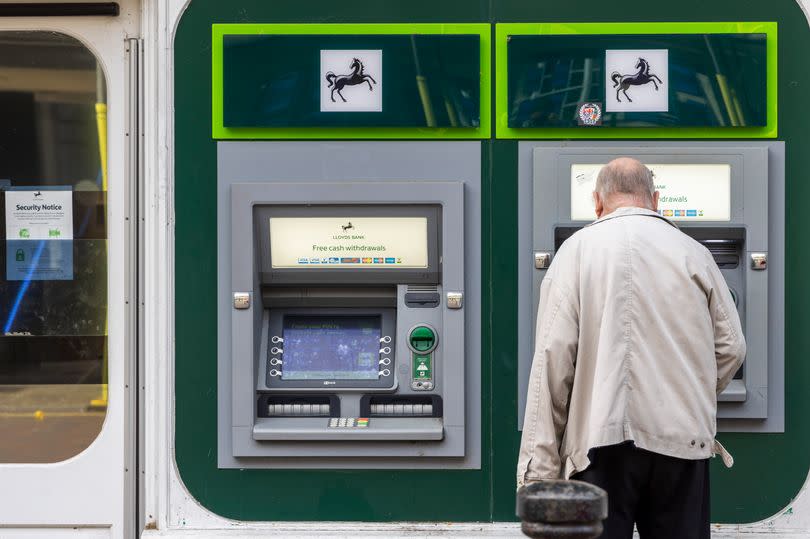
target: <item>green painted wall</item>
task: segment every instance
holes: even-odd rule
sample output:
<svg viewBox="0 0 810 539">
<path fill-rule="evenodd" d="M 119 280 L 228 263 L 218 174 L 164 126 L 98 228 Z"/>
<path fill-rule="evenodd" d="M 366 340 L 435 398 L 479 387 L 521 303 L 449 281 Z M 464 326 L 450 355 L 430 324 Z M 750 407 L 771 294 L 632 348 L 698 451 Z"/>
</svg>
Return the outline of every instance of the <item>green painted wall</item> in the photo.
<svg viewBox="0 0 810 539">
<path fill-rule="evenodd" d="M 629 0 L 620 3 L 591 0 L 490 0 L 412 0 L 408 2 L 296 0 L 193 0 L 179 25 L 175 42 L 176 170 L 176 459 L 183 480 L 194 497 L 211 510 L 229 518 L 253 520 L 396 520 L 481 521 L 514 519 L 514 468 L 519 440 L 516 413 L 516 263 L 517 141 L 483 141 L 483 329 L 483 463 L 481 471 L 370 471 L 218 470 L 216 466 L 216 249 L 216 168 L 215 143 L 211 138 L 211 24 L 215 22 L 467 22 L 680 21 L 773 20 L 779 22 L 779 138 L 787 141 L 787 217 L 786 378 L 787 405 L 785 434 L 736 434 L 720 436 L 737 461 L 732 471 L 713 463 L 713 521 L 746 522 L 765 518 L 789 504 L 807 476 L 810 454 L 810 423 L 804 414 L 810 410 L 810 392 L 804 389 L 810 379 L 810 331 L 810 312 L 803 306 L 810 293 L 805 267 L 810 264 L 810 243 L 802 239 L 809 231 L 803 215 L 810 196 L 810 162 L 804 157 L 810 145 L 806 106 L 810 80 L 810 34 L 804 15 L 794 0 L 747 1 L 731 0 L 661 2 Z"/>
</svg>

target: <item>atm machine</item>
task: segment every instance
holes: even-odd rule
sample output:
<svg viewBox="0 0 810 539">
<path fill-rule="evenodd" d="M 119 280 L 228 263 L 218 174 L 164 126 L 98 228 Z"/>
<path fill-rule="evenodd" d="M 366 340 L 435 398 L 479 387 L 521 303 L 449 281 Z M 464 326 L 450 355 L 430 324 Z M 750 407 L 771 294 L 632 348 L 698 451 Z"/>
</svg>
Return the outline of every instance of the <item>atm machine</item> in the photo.
<svg viewBox="0 0 810 539">
<path fill-rule="evenodd" d="M 252 428 L 254 440 L 439 440 L 443 439 L 443 395 L 434 384 L 434 368 L 447 361 L 437 349 L 446 332 L 457 330 L 442 324 L 439 251 L 442 208 L 439 204 L 407 205 L 323 204 L 281 203 L 287 193 L 302 189 L 300 184 L 285 184 L 270 186 L 232 185 L 232 206 L 236 217 L 258 197 L 265 203 L 254 205 L 252 225 L 256 240 L 262 313 L 257 393 L 257 418 Z M 461 185 L 443 184 L 441 189 L 447 213 L 460 211 Z M 343 184 L 310 186 L 314 189 L 347 191 L 385 186 Z M 463 296 L 460 291 L 447 292 L 447 309 L 462 309 Z M 397 376 L 397 365 L 407 365 L 405 376 Z"/>
<path fill-rule="evenodd" d="M 618 156 L 636 157 L 653 171 L 657 189 L 660 193 L 659 212 L 710 251 L 727 282 L 737 306 L 747 342 L 747 357 L 741 369 L 718 399 L 718 427 L 720 431 L 757 432 L 784 432 L 784 145 L 780 142 L 679 142 L 590 142 L 544 143 L 521 142 L 519 150 L 519 288 L 528 292 L 519 296 L 519 422 L 522 426 L 528 380 L 532 360 L 540 283 L 557 250 L 565 240 L 595 218 L 592 194 L 600 167 Z"/>
<path fill-rule="evenodd" d="M 420 143 L 220 142 L 218 146 L 219 186 L 219 436 L 220 468 L 480 468 L 480 165 L 480 143 Z"/>
</svg>

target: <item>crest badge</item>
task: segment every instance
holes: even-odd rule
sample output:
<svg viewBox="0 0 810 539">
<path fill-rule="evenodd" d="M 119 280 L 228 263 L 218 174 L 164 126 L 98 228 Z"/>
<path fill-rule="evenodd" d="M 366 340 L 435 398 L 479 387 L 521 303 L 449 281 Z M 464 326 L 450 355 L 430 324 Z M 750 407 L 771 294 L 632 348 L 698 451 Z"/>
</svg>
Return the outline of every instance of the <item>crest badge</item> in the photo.
<svg viewBox="0 0 810 539">
<path fill-rule="evenodd" d="M 580 105 L 577 110 L 577 115 L 578 125 L 583 126 L 597 126 L 602 124 L 602 108 L 601 103 L 591 102 L 587 102 Z"/>
</svg>

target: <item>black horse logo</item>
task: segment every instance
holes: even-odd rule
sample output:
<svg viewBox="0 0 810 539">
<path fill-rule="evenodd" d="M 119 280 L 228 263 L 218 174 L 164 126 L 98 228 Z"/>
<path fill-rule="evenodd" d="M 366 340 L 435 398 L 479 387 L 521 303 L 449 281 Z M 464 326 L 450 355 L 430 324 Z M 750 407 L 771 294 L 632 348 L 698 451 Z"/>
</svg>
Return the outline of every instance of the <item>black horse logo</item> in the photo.
<svg viewBox="0 0 810 539">
<path fill-rule="evenodd" d="M 627 89 L 631 86 L 643 85 L 652 82 L 655 87 L 655 91 L 659 90 L 657 82 L 663 84 L 663 81 L 656 75 L 649 72 L 650 67 L 648 62 L 643 58 L 639 58 L 635 67 L 639 71 L 633 75 L 623 75 L 615 71 L 610 75 L 613 82 L 613 88 L 616 88 L 616 99 L 620 103 L 619 93 L 622 92 L 630 103 L 632 100 L 627 93 Z"/>
<path fill-rule="evenodd" d="M 32 195 L 36 198 L 38 198 L 42 196 L 41 192 L 39 191 L 37 191 Z"/>
<path fill-rule="evenodd" d="M 354 227 L 351 222 L 349 222 L 345 225 L 341 225 L 343 232 L 345 232 L 351 229 L 354 229 Z"/>
<path fill-rule="evenodd" d="M 327 73 L 325 77 L 328 84 L 328 88 L 332 88 L 331 93 L 331 98 L 332 102 L 336 102 L 335 97 L 336 92 L 343 102 L 348 102 L 340 91 L 346 86 L 350 86 L 367 83 L 370 91 L 374 91 L 371 83 L 377 84 L 374 78 L 370 75 L 364 73 L 364 67 L 362 62 L 355 57 L 350 64 L 351 73 L 347 75 L 336 75 L 331 71 Z"/>
</svg>

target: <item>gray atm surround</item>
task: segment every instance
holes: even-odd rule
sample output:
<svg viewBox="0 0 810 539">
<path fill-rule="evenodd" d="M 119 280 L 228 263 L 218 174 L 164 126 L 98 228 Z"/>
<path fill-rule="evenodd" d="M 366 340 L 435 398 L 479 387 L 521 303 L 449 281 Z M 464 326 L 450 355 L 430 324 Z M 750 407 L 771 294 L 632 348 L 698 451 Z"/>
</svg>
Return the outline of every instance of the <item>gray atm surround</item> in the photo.
<svg viewBox="0 0 810 539">
<path fill-rule="evenodd" d="M 218 460 L 219 468 L 413 468 L 480 469 L 480 307 L 480 142 L 219 142 L 218 147 Z M 459 310 L 440 309 L 421 309 L 420 320 L 444 327 L 439 341 L 445 359 L 434 366 L 438 391 L 444 392 L 444 439 L 409 441 L 405 432 L 399 440 L 364 440 L 359 436 L 348 440 L 263 440 L 256 412 L 256 394 L 262 331 L 265 327 L 257 274 L 253 266 L 253 241 L 240 237 L 232 225 L 233 195 L 266 204 L 439 204 L 462 195 L 463 209 L 444 205 L 442 279 L 439 291 L 464 291 L 464 308 Z M 399 312 L 396 356 L 399 379 L 408 374 L 410 364 L 404 339 L 411 314 Z M 251 289 L 252 309 L 234 311 L 232 293 L 243 288 Z M 340 411 L 342 416 L 358 416 L 358 399 L 348 399 L 348 407 Z M 397 305 L 402 306 L 406 284 L 397 286 Z M 251 216 L 236 216 L 237 228 L 244 229 Z M 439 318 L 434 321 L 423 318 L 429 310 Z M 397 392 L 410 392 L 400 381 Z M 380 424 L 399 420 L 375 418 Z M 450 346 L 461 341 L 461 350 Z"/>
<path fill-rule="evenodd" d="M 336 394 L 340 400 L 340 417 L 362 417 L 360 401 L 364 395 L 396 394 L 422 397 L 427 394 L 438 394 L 443 400 L 443 417 L 372 417 L 368 429 L 327 428 L 329 419 L 321 417 L 255 417 L 252 421 L 252 440 L 270 441 L 260 453 L 295 457 L 333 455 L 368 456 L 367 441 L 385 441 L 388 446 L 387 454 L 401 456 L 425 455 L 451 457 L 464 457 L 464 310 L 448 310 L 442 301 L 437 308 L 408 308 L 405 293 L 414 286 L 421 290 L 421 278 L 413 276 L 414 270 L 388 270 L 396 281 L 396 309 L 391 375 L 373 382 L 356 383 L 354 387 L 291 389 L 268 387 L 266 380 L 269 341 L 268 322 L 281 312 L 290 312 L 290 308 L 269 308 L 264 302 L 264 282 L 258 281 L 263 269 L 271 273 L 268 253 L 261 253 L 270 244 L 255 235 L 268 229 L 253 224 L 267 219 L 269 209 L 297 208 L 296 215 L 307 216 L 305 204 L 312 204 L 312 216 L 323 216 L 323 209 L 331 210 L 336 206 L 357 206 L 350 215 L 356 217 L 368 205 L 376 205 L 375 210 L 388 208 L 391 215 L 408 215 L 407 206 L 441 205 L 441 251 L 433 267 L 442 266 L 438 290 L 440 296 L 449 291 L 463 291 L 464 244 L 451 239 L 464 236 L 463 221 L 464 190 L 462 182 L 428 181 L 415 190 L 412 182 L 394 181 L 357 182 L 260 182 L 231 184 L 232 274 L 233 291 L 254 290 L 254 301 L 250 310 L 231 309 L 234 407 L 240 406 L 248 382 L 260 392 L 319 394 Z M 429 393 L 413 391 L 410 386 L 411 363 L 406 343 L 409 329 L 425 323 L 439 331 L 434 361 L 435 388 Z M 295 275 L 311 286 L 330 283 L 330 289 L 339 291 L 337 299 L 330 293 L 329 302 L 338 299 L 346 310 L 358 305 L 356 313 L 365 315 L 369 299 L 366 286 L 344 283 L 358 280 L 367 270 L 362 269 L 341 269 L 344 275 L 331 277 L 314 268 Z M 234 456 L 255 456 L 254 444 L 238 446 L 237 434 L 241 440 L 245 428 L 234 420 Z M 308 307 L 319 288 L 311 288 L 308 295 L 299 306 L 314 315 L 339 315 L 333 307 Z M 257 357 L 252 367 L 255 378 L 244 367 L 249 363 L 236 358 Z M 367 274 L 366 283 L 380 283 L 382 275 Z M 319 442 L 336 441 L 341 444 L 331 446 Z M 267 266 L 258 267 L 263 254 Z M 402 211 L 390 208 L 393 200 Z M 259 352 L 251 351 L 251 343 Z M 409 441 L 425 441 L 420 445 Z"/>
<path fill-rule="evenodd" d="M 737 287 L 746 287 L 739 304 L 748 347 L 743 380 L 735 380 L 728 393 L 720 396 L 718 410 L 718 430 L 736 432 L 784 432 L 784 143 L 780 142 L 538 142 L 523 141 L 519 145 L 519 181 L 518 192 L 519 254 L 518 275 L 519 291 L 532 289 L 532 295 L 519 293 L 518 362 L 518 422 L 522 429 L 528 380 L 533 354 L 535 324 L 540 282 L 545 272 L 534 268 L 534 251 L 555 251 L 554 232 L 557 226 L 582 226 L 587 223 L 570 219 L 570 163 L 604 163 L 617 156 L 633 156 L 647 163 L 728 163 L 732 165 L 732 219 L 730 223 L 677 223 L 681 227 L 723 228 L 737 227 L 745 230 L 745 244 L 740 272 L 722 270 L 727 279 Z M 748 255 L 752 252 L 767 252 L 768 268 L 764 271 L 751 271 Z"/>
</svg>

